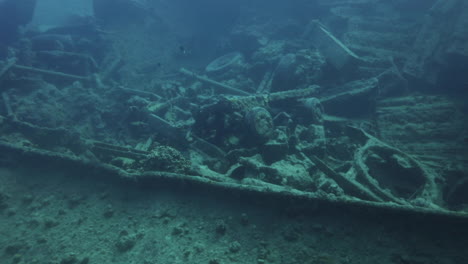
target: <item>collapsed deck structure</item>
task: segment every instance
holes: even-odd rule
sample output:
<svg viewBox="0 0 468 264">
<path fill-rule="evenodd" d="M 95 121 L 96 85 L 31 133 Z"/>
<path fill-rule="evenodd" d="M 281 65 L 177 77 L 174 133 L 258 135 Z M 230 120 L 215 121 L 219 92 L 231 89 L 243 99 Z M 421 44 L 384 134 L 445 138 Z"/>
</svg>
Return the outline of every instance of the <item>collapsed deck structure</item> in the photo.
<svg viewBox="0 0 468 264">
<path fill-rule="evenodd" d="M 237 47 L 240 51 L 230 52 L 209 63 L 213 67 L 191 69 L 176 67 L 157 72 L 163 63 L 121 57 L 137 52 L 116 35 L 106 32 L 91 24 L 81 25 L 78 33 L 37 32 L 32 37 L 24 36 L 14 57 L 6 59 L 0 64 L 1 99 L 0 132 L 0 163 L 5 166 L 43 162 L 52 166 L 70 166 L 85 171 L 97 170 L 130 182 L 156 183 L 163 181 L 190 183 L 196 188 L 224 189 L 241 194 L 255 195 L 368 209 L 437 216 L 466 220 L 468 199 L 466 127 L 467 122 L 463 104 L 446 95 L 438 96 L 423 90 L 421 84 L 433 85 L 432 89 L 437 89 L 437 81 L 427 79 L 422 72 L 429 67 L 417 52 L 428 54 L 433 50 L 450 49 L 444 60 L 465 59 L 464 50 L 442 41 L 428 47 L 411 49 L 407 39 L 414 40 L 414 45 L 420 45 L 439 15 L 449 14 L 461 3 L 445 4 L 445 13 L 436 12 L 421 26 L 391 24 L 398 19 L 388 15 L 386 22 L 377 13 L 358 19 L 353 15 L 373 1 L 350 2 L 328 1 L 322 5 L 329 7 L 335 19 L 348 22 L 349 30 L 338 36 L 321 21 L 313 19 L 292 44 L 262 33 L 258 28 L 241 25 L 233 30 L 231 43 L 251 43 Z M 113 43 L 107 54 L 98 53 L 87 44 L 97 40 L 103 46 Z M 181 45 L 174 57 L 183 61 L 191 54 Z M 451 67 L 435 70 L 441 82 Z M 456 25 L 462 25 L 467 14 L 457 13 Z M 393 27 L 394 35 L 389 37 L 380 32 Z M 361 44 L 372 40 L 371 47 Z M 455 31 L 453 37 L 461 38 Z"/>
</svg>

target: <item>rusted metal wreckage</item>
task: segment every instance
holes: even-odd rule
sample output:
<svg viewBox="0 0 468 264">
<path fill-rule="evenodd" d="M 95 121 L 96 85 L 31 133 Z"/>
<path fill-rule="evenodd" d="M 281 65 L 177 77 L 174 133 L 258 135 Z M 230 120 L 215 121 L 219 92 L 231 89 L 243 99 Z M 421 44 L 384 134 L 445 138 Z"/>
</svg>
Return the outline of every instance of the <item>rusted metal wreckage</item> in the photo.
<svg viewBox="0 0 468 264">
<path fill-rule="evenodd" d="M 184 69 L 180 71 L 183 75 L 213 87 L 217 98 L 199 106 L 200 110 L 194 118 L 198 121 L 191 127 L 181 127 L 164 118 L 159 112 L 182 99 L 177 97 L 148 107 L 145 112 L 145 119 L 152 131 L 165 138 L 169 145 L 183 145 L 186 151 L 191 151 L 209 161 L 209 166 L 205 164 L 190 163 L 171 147 L 153 147 L 153 138 L 149 138 L 131 147 L 83 138 L 77 133 L 67 129 L 42 127 L 17 119 L 8 94 L 0 89 L 2 95 L 0 107 L 4 107 L 5 116 L 0 116 L 0 164 L 6 166 L 41 163 L 59 167 L 72 167 L 84 171 L 99 171 L 130 182 L 154 182 L 167 181 L 193 184 L 194 189 L 200 186 L 244 194 L 274 197 L 313 203 L 317 202 L 356 208 L 437 216 L 467 220 L 468 212 L 462 208 L 447 206 L 446 199 L 461 199 L 467 204 L 468 180 L 462 180 L 446 191 L 438 186 L 437 175 L 431 168 L 411 155 L 381 140 L 361 127 L 354 126 L 339 116 L 346 116 L 347 109 L 365 109 L 377 92 L 379 84 L 389 75 L 395 80 L 404 80 L 398 70 L 392 68 L 376 77 L 350 84 L 340 91 L 324 95 L 317 85 L 303 89 L 269 92 L 275 70 L 267 74 L 258 89 L 240 89 Z M 312 21 L 304 34 L 304 38 L 312 35 L 316 45 L 332 65 L 339 69 L 356 67 L 363 61 L 335 37 L 319 21 Z M 19 65 L 13 59 L 2 64 L 0 68 L 0 82 L 10 71 L 27 72 L 71 80 L 99 84 L 95 76 L 81 76 Z M 292 106 L 300 104 L 299 110 L 292 110 L 297 116 L 306 111 L 310 122 L 303 124 L 298 128 L 289 127 L 292 118 L 288 111 Z M 346 140 L 341 149 L 328 149 L 324 130 Z M 146 95 L 156 101 L 163 101 L 158 95 L 134 89 L 118 87 L 129 92 Z M 104 82 L 121 61 L 117 59 L 100 76 Z M 286 159 L 291 163 L 284 169 L 275 165 Z M 324 181 L 324 187 L 314 188 L 318 181 Z M 240 134 L 238 129 L 249 132 Z M 80 56 L 84 61 L 90 58 Z M 218 122 L 223 125 L 213 127 Z"/>
<path fill-rule="evenodd" d="M 342 192 L 328 192 L 300 186 L 314 180 L 307 170 L 290 172 L 306 179 L 304 181 L 285 183 L 283 179 L 277 179 L 279 175 L 283 175 L 267 164 L 256 162 L 255 153 L 248 154 L 250 149 L 228 151 L 196 134 L 204 132 L 200 129 L 194 132 L 177 126 L 153 113 L 149 113 L 153 129 L 158 132 L 163 132 L 186 145 L 188 150 L 197 152 L 210 159 L 216 160 L 219 164 L 210 168 L 199 164 L 190 164 L 169 148 L 151 149 L 152 138 L 133 147 L 123 146 L 85 139 L 75 132 L 61 128 L 44 128 L 17 119 L 9 101 L 8 94 L 2 93 L 2 103 L 6 110 L 7 116 L 0 116 L 0 161 L 3 166 L 17 166 L 24 164 L 44 163 L 59 167 L 71 167 L 86 171 L 100 171 L 131 182 L 153 182 L 166 181 L 192 183 L 194 187 L 201 186 L 252 195 L 267 195 L 281 199 L 294 199 L 312 203 L 316 202 L 360 208 L 417 214 L 426 214 L 458 219 L 468 219 L 468 212 L 451 210 L 443 205 L 441 189 L 437 186 L 435 174 L 426 166 L 410 155 L 385 143 L 360 128 L 347 125 L 332 117 L 317 116 L 317 124 L 325 126 L 329 129 L 337 129 L 346 134 L 353 146 L 352 160 L 339 164 L 334 158 L 320 153 L 319 148 L 310 150 L 305 147 L 296 146 L 297 156 L 301 163 L 310 165 L 309 171 L 314 170 L 334 182 Z M 302 98 L 313 98 L 303 103 L 313 112 L 321 110 L 313 109 L 322 103 L 326 105 L 335 100 L 341 102 L 370 93 L 375 87 L 375 78 L 367 81 L 368 86 L 321 99 L 314 98 L 318 87 L 262 94 L 239 95 L 233 96 L 221 95 L 214 104 L 204 106 L 205 112 L 213 114 L 239 113 L 244 116 L 251 135 L 258 140 L 263 141 L 260 152 L 264 151 L 264 158 L 278 161 L 285 157 L 283 151 L 286 143 L 282 142 L 274 124 L 278 119 L 285 118 L 286 113 L 280 113 L 274 118 L 262 110 L 269 105 Z M 460 184 L 455 192 L 467 189 L 466 185 Z M 166 164 L 167 160 L 161 162 L 161 155 L 166 155 L 170 161 Z M 279 157 L 271 157 L 271 153 L 279 154 Z M 174 165 L 174 160 L 179 160 L 172 169 L 168 167 Z M 10 68 L 14 65 L 7 63 L 5 67 Z M 200 120 L 203 124 L 203 108 Z M 133 165 L 128 166 L 130 160 Z"/>
<path fill-rule="evenodd" d="M 288 186 L 281 186 L 258 180 L 245 178 L 239 180 L 233 172 L 224 174 L 214 173 L 198 169 L 185 173 L 177 173 L 165 171 L 154 171 L 128 170 L 105 161 L 119 157 L 140 160 L 149 159 L 151 152 L 133 148 L 108 144 L 101 142 L 84 140 L 64 129 L 53 129 L 43 128 L 15 120 L 11 118 L 0 117 L 3 134 L 7 131 L 22 134 L 25 138 L 19 140 L 14 137 L 3 137 L 0 141 L 0 158 L 2 166 L 15 166 L 33 164 L 46 164 L 50 167 L 71 168 L 78 169 L 83 172 L 99 172 L 114 176 L 130 182 L 152 182 L 167 181 L 192 184 L 196 187 L 201 185 L 209 188 L 230 190 L 230 194 L 236 192 L 262 196 L 267 195 L 281 199 L 297 199 L 301 201 L 328 203 L 332 205 L 339 205 L 362 209 L 432 215 L 458 219 L 468 219 L 468 213 L 463 211 L 453 211 L 429 202 L 434 197 L 440 196 L 430 173 L 412 157 L 384 143 L 360 130 L 350 128 L 365 142 L 356 153 L 356 159 L 352 165 L 353 169 L 358 173 L 351 177 L 332 168 L 323 160 L 315 156 L 307 157 L 319 169 L 332 179 L 346 192 L 342 195 L 337 195 L 320 192 L 313 192 L 295 189 Z M 390 158 L 403 170 L 413 170 L 409 185 L 407 179 L 396 179 L 406 183 L 401 185 L 388 183 L 396 178 L 407 176 L 387 173 L 369 168 L 368 161 L 374 158 L 374 152 Z M 241 163 L 240 167 L 255 166 L 247 162 Z M 268 168 L 258 168 L 263 173 L 268 173 Z M 38 138 L 42 145 L 35 142 Z"/>
</svg>

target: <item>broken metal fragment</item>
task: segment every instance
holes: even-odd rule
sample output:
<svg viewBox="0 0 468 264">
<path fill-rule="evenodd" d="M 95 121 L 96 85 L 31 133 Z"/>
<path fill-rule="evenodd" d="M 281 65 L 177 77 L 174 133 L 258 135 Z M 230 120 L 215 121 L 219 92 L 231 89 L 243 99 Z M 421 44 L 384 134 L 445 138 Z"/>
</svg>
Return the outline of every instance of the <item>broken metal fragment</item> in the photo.
<svg viewBox="0 0 468 264">
<path fill-rule="evenodd" d="M 339 70 L 350 64 L 354 64 L 362 59 L 352 51 L 342 42 L 336 37 L 322 24 L 317 20 L 312 20 L 309 24 L 306 30 L 303 34 L 303 38 L 310 38 L 313 43 L 318 49 L 326 58 L 329 63 Z"/>
<path fill-rule="evenodd" d="M 372 201 L 383 202 L 382 199 L 367 188 L 358 182 L 349 179 L 337 172 L 336 172 L 331 168 L 323 161 L 317 157 L 312 155 L 310 159 L 317 167 L 320 170 L 326 175 L 332 179 L 348 194 L 366 200 Z"/>
<path fill-rule="evenodd" d="M 15 69 L 31 72 L 41 74 L 59 77 L 76 80 L 86 81 L 90 81 L 90 77 L 84 76 L 73 75 L 71 74 L 61 72 L 46 70 L 33 67 L 18 65 L 16 64 L 12 67 Z"/>
<path fill-rule="evenodd" d="M 298 99 L 310 97 L 315 95 L 318 93 L 319 87 L 314 85 L 304 89 L 300 89 L 284 91 L 265 94 L 254 95 L 244 96 L 227 96 L 222 98 L 222 102 L 223 101 L 229 104 L 233 109 L 238 110 L 242 110 L 246 111 L 256 106 L 265 107 L 270 103 L 285 100 Z"/>
<path fill-rule="evenodd" d="M 229 53 L 224 55 L 214 60 L 206 66 L 205 71 L 211 73 L 219 73 L 227 70 L 230 68 L 242 65 L 244 60 L 244 59 L 243 55 L 239 52 L 231 52 Z"/>
<path fill-rule="evenodd" d="M 13 70 L 15 69 L 21 71 L 25 71 L 30 72 L 47 75 L 58 77 L 75 80 L 80 81 L 89 81 L 92 79 L 88 76 L 80 76 L 66 73 L 48 70 L 46 70 L 38 68 L 26 66 L 16 64 L 16 59 L 11 59 L 6 62 L 6 64 L 0 70 L 0 80 L 9 70 Z"/>
<path fill-rule="evenodd" d="M 91 142 L 92 149 L 95 154 L 99 156 L 105 156 L 124 157 L 134 159 L 138 159 L 145 158 L 148 154 L 149 156 L 150 152 L 146 151 L 139 150 L 127 147 L 115 145 L 97 141 L 91 141 L 90 144 Z"/>
<path fill-rule="evenodd" d="M 199 75 L 186 69 L 182 68 L 181 67 L 180 72 L 186 75 L 194 78 L 200 81 L 213 85 L 224 92 L 232 94 L 246 95 L 250 95 L 250 93 L 244 91 L 230 86 L 216 81 L 204 76 Z"/>
</svg>

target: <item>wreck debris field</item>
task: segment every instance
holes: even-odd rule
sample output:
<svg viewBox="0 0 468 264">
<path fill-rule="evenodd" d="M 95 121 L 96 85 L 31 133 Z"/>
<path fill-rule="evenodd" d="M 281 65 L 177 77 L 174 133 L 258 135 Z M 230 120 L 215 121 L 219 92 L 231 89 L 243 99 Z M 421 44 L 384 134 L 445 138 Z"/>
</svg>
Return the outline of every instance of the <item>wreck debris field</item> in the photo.
<svg viewBox="0 0 468 264">
<path fill-rule="evenodd" d="M 162 0 L 0 0 L 0 263 L 10 264 L 181 264 L 468 264 L 468 0 L 298 0 L 294 1 Z"/>
</svg>

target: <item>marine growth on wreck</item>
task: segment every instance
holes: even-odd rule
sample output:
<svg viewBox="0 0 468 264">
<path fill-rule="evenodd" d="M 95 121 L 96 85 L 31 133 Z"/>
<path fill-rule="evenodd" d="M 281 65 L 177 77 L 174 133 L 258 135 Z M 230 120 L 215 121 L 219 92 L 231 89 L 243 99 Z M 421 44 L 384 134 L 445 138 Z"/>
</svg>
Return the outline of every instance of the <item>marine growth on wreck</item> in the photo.
<svg viewBox="0 0 468 264">
<path fill-rule="evenodd" d="M 468 259 L 465 249 L 468 203 L 468 2 L 462 0 L 398 1 L 368 0 L 262 1 L 117 0 L 0 0 L 0 219 L 5 219 L 0 226 L 0 262 L 9 263 L 424 263 L 465 263 Z M 84 242 L 89 235 L 75 234 L 80 244 L 58 247 L 60 235 L 66 241 L 72 227 L 97 230 L 91 242 L 105 245 L 93 247 Z M 400 246 L 398 241 L 412 233 L 415 243 Z M 15 221 L 26 234 L 25 238 L 11 228 Z M 437 228 L 428 236 L 421 221 Z M 368 252 L 355 243 L 365 239 Z M 441 241 L 439 245 L 432 244 L 431 235 Z M 350 215 L 347 222 L 339 214 Z M 48 261 L 46 251 L 54 255 Z"/>
</svg>

